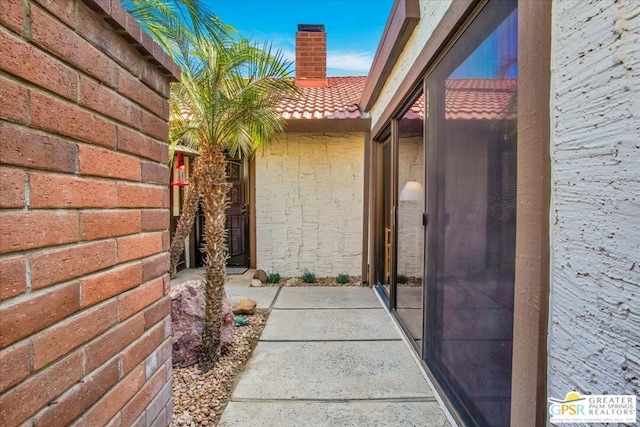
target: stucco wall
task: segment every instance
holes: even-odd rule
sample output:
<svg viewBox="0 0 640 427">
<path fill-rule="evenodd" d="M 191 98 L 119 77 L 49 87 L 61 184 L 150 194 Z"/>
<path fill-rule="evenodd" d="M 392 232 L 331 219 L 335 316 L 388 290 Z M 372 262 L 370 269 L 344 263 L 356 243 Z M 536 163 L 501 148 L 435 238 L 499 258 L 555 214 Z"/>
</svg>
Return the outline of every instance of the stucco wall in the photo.
<svg viewBox="0 0 640 427">
<path fill-rule="evenodd" d="M 285 135 L 256 157 L 256 231 L 257 267 L 269 272 L 277 272 L 285 276 L 299 276 L 304 269 L 309 269 L 319 277 L 334 276 L 340 273 L 360 276 L 361 270 L 363 193 L 363 166 L 364 134 L 303 134 L 293 133 Z"/>
<path fill-rule="evenodd" d="M 411 66 L 416 60 L 419 54 L 429 38 L 451 4 L 453 0 L 441 0 L 437 1 L 427 0 L 420 0 L 420 20 L 395 64 L 390 75 L 387 79 L 376 103 L 369 112 L 371 116 L 372 128 L 374 128 L 384 109 L 388 104 L 402 82 L 405 78 Z"/>
<path fill-rule="evenodd" d="M 548 392 L 550 397 L 563 397 L 571 390 L 594 394 L 640 394 L 640 72 L 640 3 L 633 1 L 594 1 L 590 2 L 558 1 L 553 3 L 551 114 L 552 193 L 551 220 L 552 257 L 549 340 Z"/>
</svg>

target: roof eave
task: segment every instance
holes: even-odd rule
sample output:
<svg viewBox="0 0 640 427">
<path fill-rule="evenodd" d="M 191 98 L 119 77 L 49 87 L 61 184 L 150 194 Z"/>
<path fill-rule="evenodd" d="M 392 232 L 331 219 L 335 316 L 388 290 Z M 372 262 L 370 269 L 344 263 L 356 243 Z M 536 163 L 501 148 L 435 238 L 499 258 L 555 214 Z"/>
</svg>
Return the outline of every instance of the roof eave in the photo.
<svg viewBox="0 0 640 427">
<path fill-rule="evenodd" d="M 420 6 L 418 0 L 395 0 L 392 10 L 386 24 L 380 43 L 378 47 L 369 73 L 366 80 L 362 96 L 359 104 L 364 111 L 369 111 L 376 101 L 388 76 L 393 68 L 417 24 L 420 18 Z"/>
<path fill-rule="evenodd" d="M 342 133 L 361 132 L 365 133 L 370 131 L 371 122 L 370 118 L 355 118 L 333 119 L 324 118 L 326 119 L 289 119 L 285 120 L 286 127 L 284 133 Z"/>
</svg>

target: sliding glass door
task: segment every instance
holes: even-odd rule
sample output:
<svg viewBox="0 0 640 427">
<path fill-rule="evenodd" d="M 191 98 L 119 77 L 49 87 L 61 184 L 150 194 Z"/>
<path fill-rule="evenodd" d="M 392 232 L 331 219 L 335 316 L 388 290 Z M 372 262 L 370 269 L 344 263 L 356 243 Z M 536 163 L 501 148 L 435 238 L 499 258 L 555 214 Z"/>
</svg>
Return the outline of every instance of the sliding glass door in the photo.
<svg viewBox="0 0 640 427">
<path fill-rule="evenodd" d="M 408 98 L 397 109 L 398 113 L 376 144 L 374 218 L 374 280 L 390 309 L 450 402 L 467 425 L 490 426 L 508 426 L 510 416 L 516 209 L 517 19 L 517 0 L 489 0 L 451 47 L 427 73 Z"/>
<path fill-rule="evenodd" d="M 494 1 L 489 3 L 427 78 L 427 144 L 429 148 L 428 170 L 429 242 L 427 254 L 427 305 L 425 361 L 470 425 L 508 426 L 510 413 L 514 273 L 515 257 L 516 169 L 517 27 L 516 2 Z"/>
<path fill-rule="evenodd" d="M 397 169 L 397 186 L 395 252 L 395 309 L 398 317 L 419 352 L 421 352 L 423 335 L 423 308 L 424 242 L 425 232 L 423 222 L 423 215 L 425 211 L 425 172 L 424 139 L 424 97 L 421 89 L 414 96 L 406 109 L 396 123 L 397 147 L 396 151 Z"/>
</svg>

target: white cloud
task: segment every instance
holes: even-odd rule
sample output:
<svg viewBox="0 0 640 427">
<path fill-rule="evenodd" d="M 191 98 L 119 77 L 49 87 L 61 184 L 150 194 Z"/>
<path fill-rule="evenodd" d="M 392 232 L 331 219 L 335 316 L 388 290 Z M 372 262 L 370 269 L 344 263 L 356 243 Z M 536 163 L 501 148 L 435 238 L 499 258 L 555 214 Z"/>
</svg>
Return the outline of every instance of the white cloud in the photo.
<svg viewBox="0 0 640 427">
<path fill-rule="evenodd" d="M 348 71 L 357 72 L 364 74 L 368 73 L 373 59 L 373 54 L 366 52 L 329 52 L 327 55 L 327 69 L 336 69 Z"/>
</svg>

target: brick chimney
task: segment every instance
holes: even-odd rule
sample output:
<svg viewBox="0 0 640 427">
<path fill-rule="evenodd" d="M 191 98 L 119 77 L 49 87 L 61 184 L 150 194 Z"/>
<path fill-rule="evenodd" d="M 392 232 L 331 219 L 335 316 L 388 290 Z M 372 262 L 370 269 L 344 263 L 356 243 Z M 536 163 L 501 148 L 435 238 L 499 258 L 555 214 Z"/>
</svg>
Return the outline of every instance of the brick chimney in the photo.
<svg viewBox="0 0 640 427">
<path fill-rule="evenodd" d="M 297 86 L 306 87 L 323 87 L 327 85 L 326 72 L 326 39 L 325 26 L 316 24 L 299 24 L 296 36 L 296 75 L 295 82 Z"/>
</svg>

